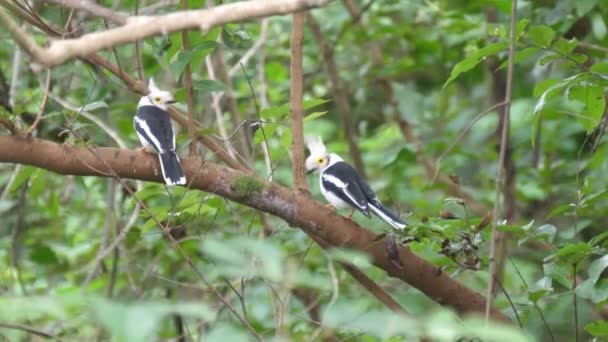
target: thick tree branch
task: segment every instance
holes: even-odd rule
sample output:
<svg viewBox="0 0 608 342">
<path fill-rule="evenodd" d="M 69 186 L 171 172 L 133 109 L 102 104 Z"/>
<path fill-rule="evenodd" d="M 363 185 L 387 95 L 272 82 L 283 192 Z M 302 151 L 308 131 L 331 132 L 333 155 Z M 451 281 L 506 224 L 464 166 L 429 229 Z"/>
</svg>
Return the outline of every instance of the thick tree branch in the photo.
<svg viewBox="0 0 608 342">
<path fill-rule="evenodd" d="M 292 146 L 292 169 L 295 188 L 301 190 L 307 190 L 307 181 L 305 171 L 305 162 L 303 132 L 303 41 L 303 35 L 304 13 L 297 13 L 293 15 L 291 38 L 291 51 L 290 74 L 291 83 L 290 96 L 291 112 Z"/>
<path fill-rule="evenodd" d="M 41 66 L 50 67 L 61 64 L 70 59 L 77 57 L 84 57 L 100 50 L 160 34 L 167 34 L 177 31 L 189 29 L 198 29 L 206 31 L 220 25 L 276 15 L 286 14 L 322 6 L 332 0 L 258 0 L 231 3 L 207 9 L 198 10 L 178 11 L 169 14 L 150 16 L 136 16 L 128 17 L 125 25 L 103 31 L 86 34 L 78 38 L 51 41 L 49 48 L 42 48 L 13 21 L 4 10 L 0 8 L 0 20 L 18 42 Z M 90 5 L 79 7 L 85 10 L 90 10 Z M 104 18 L 115 18 L 117 17 L 104 14 Z M 98 7 L 95 12 L 99 14 Z"/>
<path fill-rule="evenodd" d="M 187 177 L 191 182 L 191 188 L 213 193 L 225 198 L 280 217 L 294 227 L 298 227 L 309 235 L 322 240 L 331 245 L 355 249 L 369 254 L 374 265 L 386 271 L 388 275 L 402 280 L 412 285 L 438 303 L 451 307 L 461 314 L 484 312 L 485 302 L 484 297 L 461 284 L 411 252 L 408 248 L 399 247 L 399 256 L 404 267 L 400 270 L 386 255 L 383 242 L 377 240 L 377 235 L 361 227 L 354 222 L 324 207 L 305 193 L 288 189 L 279 185 L 265 182 L 247 174 L 196 158 L 184 158 L 182 164 Z M 115 172 L 119 177 L 158 182 L 162 182 L 157 159 L 154 155 L 141 154 L 136 151 L 104 147 L 91 149 L 84 147 L 76 147 L 66 144 L 62 145 L 40 139 L 11 136 L 0 136 L 0 162 L 17 163 L 35 166 L 65 175 L 96 176 L 108 177 Z M 503 313 L 492 307 L 490 311 L 491 317 L 496 320 L 509 321 Z M 111 167 L 113 172 L 108 171 L 107 166 Z"/>
</svg>

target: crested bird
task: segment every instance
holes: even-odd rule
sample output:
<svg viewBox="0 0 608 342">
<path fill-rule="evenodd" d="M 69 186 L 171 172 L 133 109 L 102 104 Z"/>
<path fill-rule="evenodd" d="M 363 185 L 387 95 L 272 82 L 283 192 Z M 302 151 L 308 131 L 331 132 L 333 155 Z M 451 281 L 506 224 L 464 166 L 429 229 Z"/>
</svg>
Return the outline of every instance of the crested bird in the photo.
<svg viewBox="0 0 608 342">
<path fill-rule="evenodd" d="M 307 138 L 306 144 L 310 153 L 305 163 L 307 174 L 317 171 L 319 172 L 319 184 L 321 192 L 332 207 L 339 209 L 345 209 L 350 207 L 359 211 L 369 218 L 371 217 L 370 211 L 387 223 L 397 229 L 402 229 L 406 227 L 406 224 L 400 217 L 393 213 L 378 200 L 377 196 L 371 187 L 359 174 L 352 166 L 345 162 L 341 157 L 334 153 L 329 153 L 320 137 L 315 137 L 311 138 Z"/>
<path fill-rule="evenodd" d="M 142 151 L 156 151 L 159 157 L 162 175 L 164 180 L 167 185 L 185 184 L 186 180 L 176 150 L 175 135 L 173 126 L 168 111 L 168 105 L 176 102 L 170 92 L 159 89 L 151 77 L 148 85 L 150 93 L 146 96 L 142 96 L 137 107 L 137 112 L 134 118 L 134 124 L 137 135 L 142 145 Z"/>
</svg>

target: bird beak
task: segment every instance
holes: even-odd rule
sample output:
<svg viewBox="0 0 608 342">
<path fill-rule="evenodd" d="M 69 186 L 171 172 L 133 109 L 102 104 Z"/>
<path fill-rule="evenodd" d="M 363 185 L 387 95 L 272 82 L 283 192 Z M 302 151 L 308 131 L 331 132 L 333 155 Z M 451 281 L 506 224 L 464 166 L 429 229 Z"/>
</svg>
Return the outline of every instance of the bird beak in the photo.
<svg viewBox="0 0 608 342">
<path fill-rule="evenodd" d="M 165 102 L 168 104 L 173 104 L 177 102 L 176 100 L 169 100 Z"/>
<path fill-rule="evenodd" d="M 315 169 L 309 169 L 311 170 L 307 170 L 306 173 L 307 175 L 311 174 L 314 170 Z"/>
</svg>

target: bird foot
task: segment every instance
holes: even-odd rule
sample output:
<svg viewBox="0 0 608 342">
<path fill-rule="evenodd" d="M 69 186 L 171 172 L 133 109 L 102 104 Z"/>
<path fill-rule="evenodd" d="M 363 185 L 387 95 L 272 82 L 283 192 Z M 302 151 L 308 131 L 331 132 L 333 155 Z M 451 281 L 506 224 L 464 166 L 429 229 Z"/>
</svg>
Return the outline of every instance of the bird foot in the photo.
<svg viewBox="0 0 608 342">
<path fill-rule="evenodd" d="M 326 203 L 325 208 L 331 209 L 329 210 L 334 210 L 335 212 L 335 207 L 331 204 L 327 204 Z"/>
<path fill-rule="evenodd" d="M 352 217 L 354 214 L 356 210 L 354 209 L 353 208 L 348 216 L 348 219 L 352 219 Z"/>
<path fill-rule="evenodd" d="M 151 154 L 152 153 L 148 151 L 146 147 L 141 147 L 141 148 L 137 150 L 141 153 L 147 154 Z"/>
</svg>

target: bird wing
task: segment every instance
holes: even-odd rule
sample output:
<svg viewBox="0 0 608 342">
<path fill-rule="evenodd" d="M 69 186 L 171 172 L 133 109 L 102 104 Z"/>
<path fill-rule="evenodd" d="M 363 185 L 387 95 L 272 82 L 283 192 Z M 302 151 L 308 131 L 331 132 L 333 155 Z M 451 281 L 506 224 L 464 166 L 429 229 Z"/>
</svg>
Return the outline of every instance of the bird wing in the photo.
<svg viewBox="0 0 608 342">
<path fill-rule="evenodd" d="M 165 111 L 155 106 L 142 106 L 138 108 L 137 113 L 134 119 L 135 127 L 138 133 L 159 152 L 166 151 L 171 151 L 175 150 L 175 137 L 172 124 L 168 112 Z"/>
<path fill-rule="evenodd" d="M 345 162 L 338 162 L 324 170 L 322 175 L 321 180 L 325 189 L 332 192 L 341 199 L 360 211 L 369 216 L 368 198 L 361 186 L 360 178 L 362 179 L 354 168 Z"/>
</svg>

